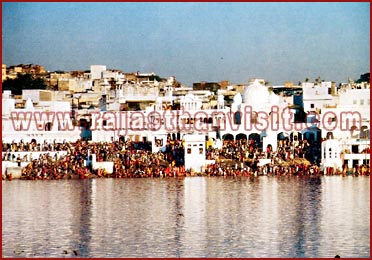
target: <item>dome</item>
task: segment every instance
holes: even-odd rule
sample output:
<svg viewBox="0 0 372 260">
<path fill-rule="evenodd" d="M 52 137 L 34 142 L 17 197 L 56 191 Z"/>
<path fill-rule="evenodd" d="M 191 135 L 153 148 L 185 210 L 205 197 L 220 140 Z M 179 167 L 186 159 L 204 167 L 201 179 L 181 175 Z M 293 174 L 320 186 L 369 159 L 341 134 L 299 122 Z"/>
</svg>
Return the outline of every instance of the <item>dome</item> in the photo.
<svg viewBox="0 0 372 260">
<path fill-rule="evenodd" d="M 220 94 L 218 96 L 218 102 L 220 103 L 224 102 L 224 96 Z"/>
<path fill-rule="evenodd" d="M 272 93 L 274 92 L 270 93 L 269 100 L 270 104 L 273 105 L 279 106 L 281 102 L 280 101 L 280 97 L 274 93 Z"/>
<path fill-rule="evenodd" d="M 242 97 L 240 93 L 238 93 L 234 96 L 233 101 L 237 106 L 241 105 L 242 101 Z"/>
<path fill-rule="evenodd" d="M 25 109 L 29 111 L 35 110 L 34 109 L 34 107 L 31 99 L 29 98 L 28 98 L 25 104 Z"/>
<path fill-rule="evenodd" d="M 243 102 L 248 105 L 252 106 L 253 108 L 257 108 L 264 107 L 265 105 L 270 103 L 270 92 L 269 92 L 267 87 L 259 83 L 257 79 L 250 85 L 245 87 L 243 93 Z"/>
<path fill-rule="evenodd" d="M 183 97 L 183 101 L 186 101 L 191 102 L 195 100 L 195 96 L 192 94 L 187 94 Z"/>
</svg>

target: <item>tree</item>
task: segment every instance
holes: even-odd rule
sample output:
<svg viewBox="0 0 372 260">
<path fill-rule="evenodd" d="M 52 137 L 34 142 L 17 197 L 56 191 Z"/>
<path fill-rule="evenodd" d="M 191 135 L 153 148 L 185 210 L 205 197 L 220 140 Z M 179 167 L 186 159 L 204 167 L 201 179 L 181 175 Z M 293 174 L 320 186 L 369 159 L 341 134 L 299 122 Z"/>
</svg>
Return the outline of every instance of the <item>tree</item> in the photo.
<svg viewBox="0 0 372 260">
<path fill-rule="evenodd" d="M 18 73 L 16 78 L 14 79 L 7 79 L 3 82 L 2 87 L 3 90 L 9 90 L 15 95 L 21 95 L 23 89 L 46 89 L 47 85 L 44 79 L 40 78 L 36 78 L 34 79 L 31 74 L 26 74 Z"/>
<path fill-rule="evenodd" d="M 370 83 L 370 73 L 367 73 L 363 74 L 359 77 L 361 78 L 357 80 L 356 83 L 360 83 L 365 82 Z"/>
<path fill-rule="evenodd" d="M 316 84 L 317 83 L 320 83 L 321 81 L 321 79 L 319 75 L 318 78 L 315 79 Z"/>
<path fill-rule="evenodd" d="M 157 75 L 151 75 L 149 78 L 150 81 L 154 81 L 155 80 L 159 82 L 165 81 L 165 79 L 161 78 Z"/>
</svg>

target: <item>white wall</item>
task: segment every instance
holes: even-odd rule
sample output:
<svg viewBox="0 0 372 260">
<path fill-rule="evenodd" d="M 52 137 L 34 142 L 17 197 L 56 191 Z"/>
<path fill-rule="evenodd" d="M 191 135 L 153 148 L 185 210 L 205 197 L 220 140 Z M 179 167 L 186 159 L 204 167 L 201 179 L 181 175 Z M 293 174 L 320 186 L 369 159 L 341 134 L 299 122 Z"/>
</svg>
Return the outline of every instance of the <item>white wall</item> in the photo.
<svg viewBox="0 0 372 260">
<path fill-rule="evenodd" d="M 314 85 L 314 83 L 310 83 L 308 82 L 306 83 L 302 83 L 303 93 L 303 98 L 304 110 L 305 112 L 310 111 L 315 111 L 321 109 L 327 105 L 334 105 L 335 103 L 334 99 L 333 98 L 329 93 L 328 95 L 328 91 L 331 87 L 332 83 L 330 82 L 323 82 L 319 85 Z M 312 109 L 311 104 L 315 105 Z"/>
<path fill-rule="evenodd" d="M 184 137 L 185 155 L 185 169 L 188 170 L 192 169 L 196 172 L 202 172 L 205 166 L 206 161 L 205 156 L 205 136 L 203 135 L 185 135 Z"/>
<path fill-rule="evenodd" d="M 91 75 L 91 79 L 93 80 L 98 79 L 102 79 L 102 75 L 103 71 L 106 71 L 106 66 L 104 65 L 91 65 L 90 67 Z"/>
</svg>

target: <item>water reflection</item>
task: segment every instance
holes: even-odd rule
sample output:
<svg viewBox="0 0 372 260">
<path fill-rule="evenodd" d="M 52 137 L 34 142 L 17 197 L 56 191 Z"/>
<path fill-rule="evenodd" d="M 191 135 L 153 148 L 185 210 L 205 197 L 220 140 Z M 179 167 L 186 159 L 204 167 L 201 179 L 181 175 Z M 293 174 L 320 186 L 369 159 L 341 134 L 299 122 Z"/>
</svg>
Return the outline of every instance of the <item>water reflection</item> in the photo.
<svg viewBox="0 0 372 260">
<path fill-rule="evenodd" d="M 94 208 L 93 204 L 95 200 L 94 193 L 95 184 L 95 180 L 94 179 L 88 180 L 81 181 L 80 194 L 80 206 L 74 209 L 78 210 L 73 215 L 80 216 L 78 220 L 79 221 L 76 225 L 79 229 L 79 236 L 75 242 L 74 240 L 73 246 L 74 250 L 73 251 L 74 255 L 85 256 L 89 256 L 89 247 L 91 240 L 91 231 L 93 215 Z"/>
<path fill-rule="evenodd" d="M 152 179 L 102 179 L 35 182 L 21 181 L 3 182 L 2 207 L 3 231 L 2 235 L 3 257 L 220 257 L 334 257 L 337 253 L 343 257 L 370 257 L 370 194 L 369 177 L 324 177 L 317 179 L 307 177 L 213 178 L 195 177 L 191 178 Z"/>
</svg>

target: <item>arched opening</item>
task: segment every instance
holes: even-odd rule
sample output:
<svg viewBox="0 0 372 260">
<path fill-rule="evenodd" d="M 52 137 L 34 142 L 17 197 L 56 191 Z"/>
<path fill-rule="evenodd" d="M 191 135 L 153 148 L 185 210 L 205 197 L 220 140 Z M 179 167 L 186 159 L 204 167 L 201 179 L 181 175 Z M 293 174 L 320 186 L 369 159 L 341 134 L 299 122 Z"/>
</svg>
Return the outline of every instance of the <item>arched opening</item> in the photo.
<svg viewBox="0 0 372 260">
<path fill-rule="evenodd" d="M 308 132 L 307 131 L 304 135 L 304 139 L 308 141 L 310 143 L 314 141 L 315 140 L 315 136 L 314 133 Z"/>
<path fill-rule="evenodd" d="M 51 131 L 52 129 L 53 124 L 50 122 L 48 122 L 47 124 L 46 122 L 45 129 L 43 130 L 47 131 Z"/>
<path fill-rule="evenodd" d="M 350 132 L 350 137 L 353 138 L 357 138 L 358 136 L 356 133 L 358 129 L 354 124 L 352 127 L 351 125 Z"/>
<path fill-rule="evenodd" d="M 238 140 L 247 140 L 247 135 L 242 133 L 241 133 L 237 135 L 235 139 Z"/>
<path fill-rule="evenodd" d="M 360 132 L 360 138 L 363 139 L 369 139 L 369 131 L 368 126 L 362 126 Z"/>
<path fill-rule="evenodd" d="M 326 139 L 334 139 L 333 132 L 327 132 Z"/>
<path fill-rule="evenodd" d="M 231 134 L 226 134 L 224 135 L 223 135 L 222 139 L 225 140 L 229 140 L 233 141 L 234 140 L 234 136 Z"/>
<path fill-rule="evenodd" d="M 241 114 L 243 114 L 239 111 L 236 111 L 234 115 L 234 123 L 240 125 L 241 123 Z"/>
<path fill-rule="evenodd" d="M 277 139 L 279 147 L 285 145 L 288 141 L 289 143 L 290 138 L 290 135 L 288 133 L 284 132 L 279 132 L 281 133 L 277 134 Z"/>
<path fill-rule="evenodd" d="M 79 121 L 79 126 L 84 127 L 84 129 L 88 129 L 89 127 L 89 125 L 87 119 L 83 118 L 82 117 Z"/>
<path fill-rule="evenodd" d="M 289 137 L 290 135 L 290 140 L 291 142 L 299 140 L 298 139 L 298 132 L 294 132 L 290 133 Z"/>
<path fill-rule="evenodd" d="M 303 137 L 301 133 L 299 132 L 295 132 L 297 131 L 290 133 L 289 138 L 291 141 L 298 141 L 303 140 Z"/>
<path fill-rule="evenodd" d="M 268 144 L 266 147 L 266 158 L 269 159 L 271 158 L 271 154 L 273 149 L 271 144 Z"/>
<path fill-rule="evenodd" d="M 261 138 L 260 134 L 256 133 L 251 133 L 253 134 L 250 134 L 248 138 L 248 142 L 249 144 L 254 146 L 256 148 L 262 148 Z"/>
<path fill-rule="evenodd" d="M 257 122 L 258 115 L 257 112 L 252 112 L 251 115 L 251 120 L 250 118 L 251 124 L 256 124 Z"/>
<path fill-rule="evenodd" d="M 280 140 L 284 140 L 289 139 L 289 135 L 288 134 L 284 132 L 279 132 L 281 133 L 277 134 L 277 140 L 279 141 Z"/>
<path fill-rule="evenodd" d="M 281 133 L 277 134 L 277 142 L 278 148 L 281 148 L 286 146 L 289 141 L 289 134 L 285 132 L 279 132 Z"/>
</svg>

